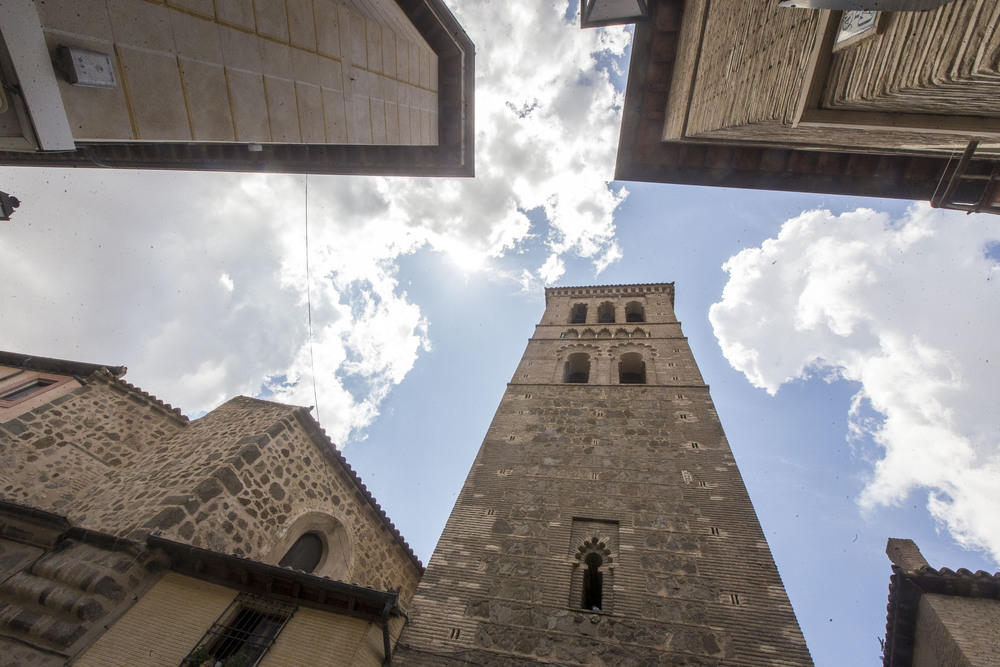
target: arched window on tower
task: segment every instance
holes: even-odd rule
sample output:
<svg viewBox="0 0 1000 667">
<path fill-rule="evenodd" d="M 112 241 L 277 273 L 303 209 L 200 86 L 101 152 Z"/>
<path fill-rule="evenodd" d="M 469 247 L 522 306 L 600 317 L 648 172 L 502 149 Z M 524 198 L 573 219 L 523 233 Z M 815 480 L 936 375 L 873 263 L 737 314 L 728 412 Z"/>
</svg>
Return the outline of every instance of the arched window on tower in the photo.
<svg viewBox="0 0 1000 667">
<path fill-rule="evenodd" d="M 279 566 L 288 567 L 308 573 L 314 572 L 323 555 L 324 546 L 322 538 L 316 532 L 307 532 L 300 536 L 280 561 Z"/>
<path fill-rule="evenodd" d="M 570 324 L 581 324 L 586 323 L 587 309 L 587 305 L 583 303 L 577 303 L 572 306 L 571 311 Z"/>
<path fill-rule="evenodd" d="M 583 595 L 580 608 L 591 611 L 601 611 L 603 604 L 603 573 L 599 570 L 604 561 L 599 554 L 594 551 L 586 555 L 584 562 L 586 569 L 583 573 Z"/>
<path fill-rule="evenodd" d="M 619 361 L 619 384 L 646 384 L 646 368 L 641 354 L 634 352 L 622 354 Z"/>
<path fill-rule="evenodd" d="M 598 323 L 615 323 L 615 314 L 614 305 L 610 302 L 603 302 L 598 307 Z"/>
<path fill-rule="evenodd" d="M 645 322 L 644 306 L 639 301 L 633 301 L 626 304 L 625 308 L 626 322 Z"/>
<path fill-rule="evenodd" d="M 589 382 L 590 360 L 590 355 L 583 353 L 574 353 L 569 355 L 565 364 L 563 381 L 566 383 L 578 383 L 585 384 Z"/>
<path fill-rule="evenodd" d="M 608 613 L 613 611 L 615 600 L 615 564 L 618 539 L 618 522 L 573 518 L 571 527 L 572 543 L 576 544 L 573 567 L 570 582 L 569 605 L 583 610 Z"/>
</svg>

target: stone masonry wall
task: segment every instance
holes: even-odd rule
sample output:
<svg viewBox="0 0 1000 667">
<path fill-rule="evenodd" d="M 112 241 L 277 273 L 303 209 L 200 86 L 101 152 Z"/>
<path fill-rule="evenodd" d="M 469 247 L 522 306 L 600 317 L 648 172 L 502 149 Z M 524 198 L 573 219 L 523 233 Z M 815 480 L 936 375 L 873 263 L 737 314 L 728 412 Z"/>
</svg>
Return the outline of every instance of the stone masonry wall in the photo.
<svg viewBox="0 0 1000 667">
<path fill-rule="evenodd" d="M 616 306 L 616 327 L 625 304 L 638 298 L 646 304 L 647 322 L 627 324 L 652 332 L 641 341 L 653 348 L 658 384 L 623 385 L 604 377 L 585 385 L 554 382 L 551 366 L 561 347 L 571 305 L 588 296 L 583 288 L 547 291 L 547 309 L 504 396 L 421 583 L 396 656 L 399 664 L 440 665 L 461 663 L 516 665 L 542 661 L 564 664 L 807 665 L 812 663 L 709 395 L 672 311 L 673 286 L 641 286 L 639 291 L 591 294 L 598 302 L 610 299 Z M 580 530 L 600 525 L 612 559 L 604 564 L 609 594 L 601 611 L 583 610 L 574 579 Z M 589 342 L 602 354 L 619 341 L 597 338 Z"/>
<path fill-rule="evenodd" d="M 30 411 L 0 424 L 0 494 L 4 499 L 63 514 L 85 522 L 86 517 L 80 508 L 93 500 L 117 494 L 121 471 L 128 469 L 140 454 L 151 449 L 157 442 L 183 430 L 187 420 L 156 401 L 147 398 L 106 374 L 95 374 L 81 387 L 50 400 Z"/>
<path fill-rule="evenodd" d="M 352 544 L 348 582 L 382 590 L 401 586 L 404 605 L 415 590 L 420 573 L 404 546 L 392 534 L 335 456 L 306 432 L 303 409 L 245 398 L 236 398 L 191 424 L 130 390 L 123 390 L 116 381 L 94 381 L 66 396 L 0 426 L 0 460 L 8 464 L 0 473 L 4 499 L 63 514 L 75 525 L 138 539 L 155 530 L 173 540 L 275 564 L 280 557 L 271 550 L 298 517 L 313 511 L 332 516 L 346 528 Z"/>
</svg>

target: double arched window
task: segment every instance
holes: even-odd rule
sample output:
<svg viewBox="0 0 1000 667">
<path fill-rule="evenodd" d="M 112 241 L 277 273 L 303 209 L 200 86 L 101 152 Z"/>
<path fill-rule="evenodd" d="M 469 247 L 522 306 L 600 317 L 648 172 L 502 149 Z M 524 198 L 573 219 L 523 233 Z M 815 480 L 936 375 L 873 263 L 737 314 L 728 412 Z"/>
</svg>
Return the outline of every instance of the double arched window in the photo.
<svg viewBox="0 0 1000 667">
<path fill-rule="evenodd" d="M 587 311 L 587 305 L 583 303 L 578 303 L 573 305 L 571 309 L 570 320 L 570 324 L 582 324 L 586 323 Z"/>
</svg>

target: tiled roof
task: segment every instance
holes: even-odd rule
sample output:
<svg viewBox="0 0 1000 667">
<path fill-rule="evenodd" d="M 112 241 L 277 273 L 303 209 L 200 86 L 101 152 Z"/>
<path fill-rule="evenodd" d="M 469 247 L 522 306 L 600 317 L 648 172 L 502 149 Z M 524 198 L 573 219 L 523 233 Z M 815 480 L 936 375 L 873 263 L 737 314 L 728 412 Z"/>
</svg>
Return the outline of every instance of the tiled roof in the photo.
<svg viewBox="0 0 1000 667">
<path fill-rule="evenodd" d="M 4 365 L 51 373 L 84 377 L 101 370 L 106 370 L 117 378 L 123 377 L 128 369 L 124 366 L 115 366 L 80 362 L 68 360 L 44 357 L 5 351 L 0 351 L 0 365 Z"/>
<path fill-rule="evenodd" d="M 114 384 L 125 390 L 166 411 L 172 416 L 186 423 L 189 422 L 189 418 L 183 414 L 181 410 L 134 385 L 119 378 L 115 378 Z"/>
<path fill-rule="evenodd" d="M 121 378 L 127 373 L 127 366 L 116 366 L 37 356 L 0 350 L 0 364 L 29 370 L 74 376 L 81 379 L 95 377 L 99 377 L 110 384 L 130 393 L 155 406 L 166 411 L 173 417 L 186 423 L 188 419 L 180 410 Z"/>
</svg>

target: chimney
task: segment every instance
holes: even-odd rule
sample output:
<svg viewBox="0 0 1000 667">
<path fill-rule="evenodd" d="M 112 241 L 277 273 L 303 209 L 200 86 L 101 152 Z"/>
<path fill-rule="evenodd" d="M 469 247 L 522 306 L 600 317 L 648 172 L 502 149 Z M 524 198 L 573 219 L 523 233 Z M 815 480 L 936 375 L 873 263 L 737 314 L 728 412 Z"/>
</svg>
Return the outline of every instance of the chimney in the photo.
<svg viewBox="0 0 1000 667">
<path fill-rule="evenodd" d="M 911 539 L 893 538 L 889 538 L 887 542 L 886 553 L 893 564 L 908 572 L 913 572 L 923 567 L 929 567 L 929 564 L 923 556 L 915 543 Z"/>
</svg>

